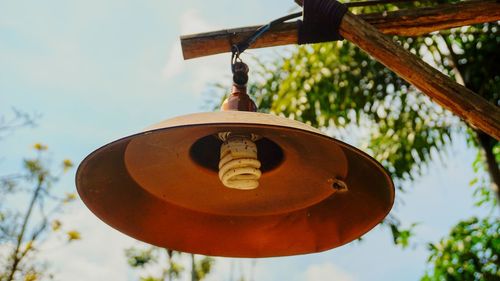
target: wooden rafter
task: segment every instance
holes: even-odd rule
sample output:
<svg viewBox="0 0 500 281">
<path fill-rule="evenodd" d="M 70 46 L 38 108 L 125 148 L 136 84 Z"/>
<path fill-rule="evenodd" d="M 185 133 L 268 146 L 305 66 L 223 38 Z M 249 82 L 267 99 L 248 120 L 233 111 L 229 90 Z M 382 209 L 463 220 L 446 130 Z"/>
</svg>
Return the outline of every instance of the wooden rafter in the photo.
<svg viewBox="0 0 500 281">
<path fill-rule="evenodd" d="M 465 87 L 455 82 L 414 55 L 409 52 L 382 33 L 375 27 L 361 17 L 348 12 L 344 16 L 339 29 L 341 35 L 347 40 L 358 46 L 370 55 L 427 95 L 436 102 L 458 116 L 471 125 L 500 140 L 500 109 Z M 495 21 L 500 19 L 500 5 L 496 1 L 484 0 L 453 4 L 455 9 L 450 8 L 450 5 L 443 5 L 433 8 L 435 13 L 441 11 L 433 17 L 426 15 L 426 21 L 419 20 L 415 27 L 420 25 L 429 32 L 428 25 L 434 25 L 439 22 L 439 29 L 447 25 L 442 22 L 455 22 L 450 26 L 459 26 L 463 24 L 463 20 L 457 22 L 452 20 L 460 16 L 465 17 L 461 12 L 465 9 L 465 5 L 470 8 L 480 5 L 487 5 L 495 12 L 491 13 L 484 6 L 472 16 L 470 9 L 468 18 L 478 18 L 478 14 L 490 14 L 494 17 L 481 17 L 485 21 Z M 237 42 L 245 36 L 237 40 L 237 36 L 230 35 L 226 32 L 215 32 L 182 37 L 183 54 L 192 54 L 193 46 L 197 45 L 199 49 L 195 53 L 199 56 L 214 54 L 215 46 L 225 46 L 215 53 L 225 52 L 229 50 L 231 43 Z M 292 38 L 285 36 L 282 32 L 275 30 L 267 34 L 274 34 L 274 41 L 273 46 L 295 43 L 297 39 L 297 34 Z M 451 12 L 445 16 L 441 6 L 445 6 L 448 11 L 454 11 L 451 16 Z M 407 19 L 401 18 L 400 24 L 407 23 Z M 205 42 L 200 45 L 200 41 Z M 429 10 L 425 10 L 427 14 Z"/>
<path fill-rule="evenodd" d="M 461 26 L 500 20 L 500 3 L 495 0 L 476 0 L 452 4 L 445 4 L 429 8 L 421 8 L 402 10 L 385 13 L 362 14 L 358 16 L 374 26 L 384 34 L 407 36 L 417 36 L 440 30 Z M 184 36 L 181 37 L 181 41 L 184 58 L 189 59 L 221 53 L 229 52 L 232 44 L 247 38 L 260 26 L 252 26 Z M 251 48 L 259 48 L 277 46 L 297 43 L 298 26 L 296 22 L 280 24 L 265 34 L 253 44 Z"/>
</svg>

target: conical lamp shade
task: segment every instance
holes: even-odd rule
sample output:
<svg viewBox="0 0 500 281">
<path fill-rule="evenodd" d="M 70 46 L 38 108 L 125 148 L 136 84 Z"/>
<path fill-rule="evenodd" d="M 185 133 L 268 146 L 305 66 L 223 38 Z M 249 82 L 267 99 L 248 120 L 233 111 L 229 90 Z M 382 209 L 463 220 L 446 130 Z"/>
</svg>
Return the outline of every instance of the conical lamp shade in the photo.
<svg viewBox="0 0 500 281">
<path fill-rule="evenodd" d="M 242 257 L 265 257 L 304 254 L 327 250 L 347 243 L 359 237 L 377 225 L 390 212 L 394 199 L 394 186 L 388 174 L 379 163 L 358 149 L 323 134 L 314 128 L 299 122 L 267 114 L 250 112 L 226 111 L 187 115 L 167 120 L 149 128 L 144 132 L 115 141 L 95 151 L 83 161 L 78 170 L 76 180 L 78 192 L 89 209 L 105 222 L 116 229 L 139 240 L 165 248 L 186 252 L 215 256 Z M 220 182 L 216 171 L 221 141 L 215 136 L 222 132 L 256 134 L 262 138 L 256 142 L 262 173 L 259 188 L 244 191 L 227 188 Z M 346 188 L 339 189 L 338 182 L 344 183 Z"/>
</svg>

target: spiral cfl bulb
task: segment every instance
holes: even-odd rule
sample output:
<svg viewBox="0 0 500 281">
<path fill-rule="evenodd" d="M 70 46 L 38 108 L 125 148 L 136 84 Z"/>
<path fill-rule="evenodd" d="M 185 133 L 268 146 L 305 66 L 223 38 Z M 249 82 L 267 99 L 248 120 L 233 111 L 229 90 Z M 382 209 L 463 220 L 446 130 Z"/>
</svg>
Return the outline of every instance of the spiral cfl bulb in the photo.
<svg viewBox="0 0 500 281">
<path fill-rule="evenodd" d="M 257 147 L 255 143 L 258 137 L 254 135 L 247 136 L 241 135 L 231 135 L 231 133 L 222 133 L 218 136 L 223 142 L 220 149 L 219 178 L 225 187 L 243 190 L 250 190 L 258 187 L 261 174 L 260 168 L 261 164 L 257 157 Z"/>
</svg>

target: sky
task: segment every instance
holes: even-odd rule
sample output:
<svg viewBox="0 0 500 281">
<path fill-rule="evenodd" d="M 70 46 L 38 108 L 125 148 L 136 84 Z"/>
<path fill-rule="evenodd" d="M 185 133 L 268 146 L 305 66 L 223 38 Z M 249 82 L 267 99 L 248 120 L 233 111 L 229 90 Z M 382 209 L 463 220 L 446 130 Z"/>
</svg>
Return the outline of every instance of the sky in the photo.
<svg viewBox="0 0 500 281">
<path fill-rule="evenodd" d="M 68 158 L 78 164 L 86 155 L 106 143 L 139 131 L 149 125 L 174 116 L 205 111 L 208 98 L 207 85 L 214 82 L 226 82 L 229 78 L 229 53 L 187 61 L 182 60 L 179 35 L 264 23 L 288 13 L 294 8 L 293 1 L 278 0 L 274 1 L 165 1 L 156 0 L 134 1 L 62 1 L 0 1 L 0 113 L 7 117 L 14 108 L 39 115 L 36 128 L 21 129 L 0 140 L 0 175 L 20 171 L 22 158 L 30 154 L 33 143 L 40 142 L 49 145 L 51 159 L 57 160 Z M 398 202 L 392 212 L 407 226 L 419 222 L 410 249 L 401 249 L 394 246 L 388 228 L 377 227 L 365 236 L 363 242 L 356 242 L 322 253 L 292 257 L 251 260 L 217 258 L 214 272 L 207 280 L 228 280 L 242 273 L 249 275 L 253 268 L 254 280 L 334 280 L 343 281 L 366 280 L 418 280 L 426 269 L 427 243 L 445 236 L 457 221 L 476 215 L 485 215 L 489 210 L 474 207 L 470 182 L 474 177 L 471 165 L 477 153 L 466 145 L 463 135 L 457 137 L 442 159 L 433 162 L 416 181 L 408 185 L 405 193 L 397 193 Z M 77 202 L 60 216 L 64 223 L 81 231 L 84 240 L 68 245 L 61 245 L 57 239 L 48 241 L 43 255 L 52 265 L 58 280 L 137 280 L 138 274 L 127 266 L 123 249 L 142 244 L 118 232 L 97 219 L 81 202 Z M 74 171 L 64 177 L 58 186 L 62 192 L 75 192 Z M 282 48 L 270 50 L 251 50 L 247 56 L 270 56 L 279 54 Z"/>
</svg>

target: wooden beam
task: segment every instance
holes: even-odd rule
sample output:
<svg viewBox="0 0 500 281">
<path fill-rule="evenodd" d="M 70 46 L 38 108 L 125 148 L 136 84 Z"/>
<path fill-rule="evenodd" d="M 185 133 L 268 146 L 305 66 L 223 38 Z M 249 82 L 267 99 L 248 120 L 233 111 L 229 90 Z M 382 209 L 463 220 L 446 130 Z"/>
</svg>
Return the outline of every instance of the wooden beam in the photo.
<svg viewBox="0 0 500 281">
<path fill-rule="evenodd" d="M 438 0 L 386 0 L 369 0 L 367 1 L 348 2 L 342 4 L 349 8 L 354 7 L 362 7 L 379 5 L 388 4 L 398 5 L 399 4 L 404 4 L 410 2 L 417 2 L 415 1 L 424 2 L 435 2 Z M 295 4 L 296 3 L 300 6 L 302 6 L 302 0 L 294 0 Z"/>
<path fill-rule="evenodd" d="M 445 4 L 436 6 L 431 8 L 411 9 L 401 10 L 384 15 L 382 14 L 366 14 L 362 16 L 362 19 L 375 26 L 384 34 L 406 36 L 417 36 L 440 30 L 456 27 L 496 21 L 500 20 L 500 2 L 495 0 L 477 0 L 473 1 L 460 2 L 456 4 Z"/>
<path fill-rule="evenodd" d="M 376 28 L 365 21 L 349 12 L 347 12 L 344 16 L 340 26 L 340 34 L 347 40 L 353 43 L 380 62 L 427 95 L 434 101 L 453 113 L 472 126 L 479 129 L 500 141 L 500 108 L 484 99 L 480 96 L 454 81 L 396 43 L 389 37 L 379 32 Z"/>
<path fill-rule="evenodd" d="M 366 0 L 368 1 L 363 1 L 351 2 L 343 3 L 348 7 L 362 7 L 378 5 L 391 4 L 395 5 L 400 4 L 402 4 L 406 2 L 414 2 L 418 0 Z M 435 0 L 423 0 L 425 1 L 420 1 L 422 2 L 437 1 Z"/>
<path fill-rule="evenodd" d="M 363 14 L 359 16 L 385 34 L 407 36 L 417 36 L 440 30 L 461 26 L 500 20 L 500 2 L 493 0 L 475 0 L 451 4 L 445 4 L 427 8 L 417 8 L 384 13 Z M 181 36 L 181 42 L 184 58 L 188 59 L 221 53 L 229 52 L 232 45 L 249 37 L 259 26 L 252 26 L 191 35 Z M 259 38 L 251 48 L 259 48 L 277 46 L 297 43 L 298 27 L 296 23 L 284 23 L 277 26 Z"/>
</svg>

